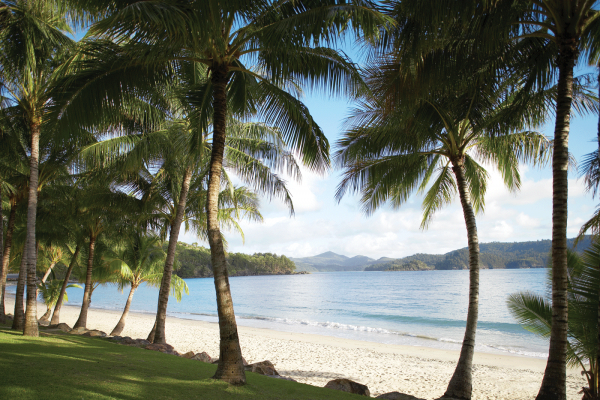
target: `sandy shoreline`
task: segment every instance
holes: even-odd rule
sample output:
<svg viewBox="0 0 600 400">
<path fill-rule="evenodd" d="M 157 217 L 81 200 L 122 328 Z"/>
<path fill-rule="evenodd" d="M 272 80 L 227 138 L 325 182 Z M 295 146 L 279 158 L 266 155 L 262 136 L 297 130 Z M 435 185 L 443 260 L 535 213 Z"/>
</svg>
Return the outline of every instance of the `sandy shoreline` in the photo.
<svg viewBox="0 0 600 400">
<path fill-rule="evenodd" d="M 293 333 L 240 326 L 239 331 L 243 355 L 248 362 L 255 362 L 267 359 L 272 361 L 280 374 L 311 385 L 323 386 L 331 379 L 348 378 L 368 386 L 373 397 L 386 392 L 396 391 L 429 400 L 442 395 L 451 376 L 458 358 L 458 352 L 454 351 L 412 346 L 390 345 L 302 333 Z M 475 353 L 473 381 L 473 400 L 522 400 L 535 398 L 547 361 L 533 358 L 483 353 Z M 181 353 L 205 351 L 213 357 L 218 357 L 218 325 L 214 323 L 168 317 L 166 328 L 167 342 Z M 154 315 L 131 312 L 122 335 L 137 338 L 146 338 L 154 323 Z M 120 318 L 121 312 L 90 308 L 88 318 L 88 328 L 110 332 Z M 577 393 L 587 383 L 577 370 L 569 370 L 567 380 L 567 399 L 572 400 L 581 400 L 581 395 Z M 61 312 L 61 321 L 73 326 L 79 316 L 79 307 L 64 306 Z M 14 301 L 9 296 L 6 306 L 7 312 L 12 313 Z M 40 304 L 38 308 L 38 317 L 44 313 L 46 307 Z"/>
</svg>

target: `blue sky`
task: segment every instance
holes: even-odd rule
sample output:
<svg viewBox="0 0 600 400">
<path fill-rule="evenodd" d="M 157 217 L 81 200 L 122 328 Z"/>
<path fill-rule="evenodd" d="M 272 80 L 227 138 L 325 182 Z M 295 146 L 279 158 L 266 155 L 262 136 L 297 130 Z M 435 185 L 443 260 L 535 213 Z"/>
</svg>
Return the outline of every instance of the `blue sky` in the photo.
<svg viewBox="0 0 600 400">
<path fill-rule="evenodd" d="M 338 204 L 334 198 L 335 189 L 340 180 L 340 171 L 332 170 L 324 177 L 305 171 L 301 183 L 289 181 L 296 212 L 292 217 L 281 202 L 262 199 L 261 208 L 265 223 L 241 223 L 246 237 L 245 245 L 237 234 L 228 232 L 229 251 L 246 253 L 269 252 L 295 257 L 311 256 L 327 251 L 331 251 L 348 256 L 365 255 L 373 258 L 386 257 L 402 257 L 418 253 L 443 253 L 467 246 L 466 230 L 459 202 L 455 201 L 448 207 L 437 213 L 428 229 L 424 232 L 419 228 L 421 219 L 421 197 L 415 195 L 397 211 L 386 207 L 367 218 L 361 211 L 357 196 L 348 195 Z M 492 170 L 486 198 L 486 212 L 477 216 L 479 238 L 481 242 L 501 241 L 508 242 L 551 239 L 551 166 L 542 169 L 522 166 L 522 187 L 519 193 L 510 193 L 505 189 L 498 173 Z M 303 98 L 317 122 L 323 128 L 334 150 L 335 143 L 343 132 L 343 122 L 352 106 L 345 100 L 314 95 Z M 577 171 L 573 169 L 570 173 L 568 237 L 574 237 L 584 221 L 588 219 L 596 208 L 596 201 L 587 193 Z M 569 148 L 579 163 L 583 156 L 596 148 L 597 115 L 572 118 Z M 553 132 L 553 120 L 539 130 L 551 138 Z M 190 243 L 198 241 L 192 233 L 185 233 L 180 240 Z"/>
<path fill-rule="evenodd" d="M 426 232 L 420 229 L 422 197 L 415 195 L 397 211 L 385 206 L 368 218 L 362 213 L 357 196 L 348 195 L 338 204 L 334 197 L 336 187 L 340 180 L 340 171 L 332 170 L 323 177 L 304 170 L 302 182 L 287 181 L 292 193 L 296 214 L 290 217 L 288 209 L 279 201 L 261 200 L 261 212 L 264 218 L 264 223 L 241 223 L 246 239 L 244 244 L 237 233 L 226 233 L 229 251 L 246 253 L 269 252 L 295 257 L 311 256 L 330 250 L 347 256 L 364 255 L 374 258 L 385 257 L 402 257 L 418 253 L 439 254 L 467 246 L 466 230 L 459 202 L 455 201 L 449 206 L 437 213 Z M 478 231 L 480 242 L 502 241 L 509 242 L 551 239 L 551 170 L 549 166 L 541 170 L 522 165 L 522 187 L 519 193 L 511 193 L 506 190 L 497 172 L 490 170 L 492 177 L 488 185 L 485 213 L 477 216 Z M 345 99 L 331 98 L 317 93 L 303 97 L 314 118 L 324 131 L 334 151 L 336 142 L 343 132 L 343 123 L 352 106 Z M 569 214 L 568 237 L 575 237 L 582 223 L 592 215 L 598 204 L 585 189 L 576 169 L 569 174 Z M 584 117 L 574 117 L 572 121 L 569 148 L 574 157 L 581 163 L 584 155 L 596 149 L 597 115 L 589 115 Z M 198 240 L 192 232 L 186 232 L 179 236 L 181 241 L 208 246 Z M 553 137 L 553 121 L 539 129 L 548 136 Z M 361 58 L 354 48 L 347 53 L 355 60 Z M 595 73 L 593 69 L 586 68 L 581 71 Z M 76 39 L 80 39 L 84 32 L 78 32 Z"/>
<path fill-rule="evenodd" d="M 451 205 L 436 214 L 427 230 L 420 230 L 422 196 L 415 195 L 398 210 L 386 206 L 367 218 L 362 212 L 357 195 L 346 195 L 339 204 L 334 197 L 336 188 L 340 181 L 340 172 L 332 169 L 325 177 L 305 171 L 301 183 L 289 181 L 296 212 L 292 218 L 281 202 L 262 199 L 261 209 L 264 219 L 263 224 L 241 222 L 245 235 L 245 244 L 235 232 L 226 234 L 230 251 L 247 253 L 268 252 L 294 257 L 312 256 L 328 251 L 348 256 L 365 255 L 376 259 L 382 257 L 403 257 L 418 253 L 441 254 L 467 246 L 466 229 L 458 197 Z M 514 242 L 551 239 L 552 176 L 550 165 L 542 169 L 525 166 L 521 168 L 522 187 L 518 193 L 511 193 L 505 188 L 499 174 L 491 168 L 486 197 L 485 213 L 477 215 L 479 242 Z M 324 131 L 334 152 L 336 142 L 343 134 L 343 123 L 352 106 L 347 100 L 314 94 L 302 98 L 314 118 Z M 589 219 L 599 203 L 586 190 L 577 170 L 569 172 L 569 202 L 568 237 L 576 236 L 583 222 Z M 579 163 L 585 155 L 597 148 L 597 115 L 572 117 L 569 149 Z M 554 119 L 538 130 L 551 138 L 554 134 Z M 360 54 L 349 46 L 344 46 L 353 60 L 360 60 Z M 189 243 L 198 241 L 192 233 L 186 233 L 179 239 Z M 597 73 L 594 68 L 582 68 L 578 73 Z"/>
</svg>

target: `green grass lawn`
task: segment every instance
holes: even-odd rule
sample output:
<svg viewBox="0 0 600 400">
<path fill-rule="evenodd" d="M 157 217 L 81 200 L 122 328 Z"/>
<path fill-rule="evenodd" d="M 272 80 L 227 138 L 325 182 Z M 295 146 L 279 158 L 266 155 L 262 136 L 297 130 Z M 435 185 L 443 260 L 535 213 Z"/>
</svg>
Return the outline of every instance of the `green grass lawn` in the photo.
<svg viewBox="0 0 600 400">
<path fill-rule="evenodd" d="M 65 334 L 46 334 L 41 330 L 42 337 L 37 338 L 23 337 L 21 333 L 12 331 L 8 327 L 0 326 L 0 399 L 189 399 L 359 399 L 364 397 L 246 372 L 248 385 L 236 387 L 211 379 L 216 369 L 214 365 L 143 349 L 115 344 L 105 339 L 91 338 Z"/>
</svg>

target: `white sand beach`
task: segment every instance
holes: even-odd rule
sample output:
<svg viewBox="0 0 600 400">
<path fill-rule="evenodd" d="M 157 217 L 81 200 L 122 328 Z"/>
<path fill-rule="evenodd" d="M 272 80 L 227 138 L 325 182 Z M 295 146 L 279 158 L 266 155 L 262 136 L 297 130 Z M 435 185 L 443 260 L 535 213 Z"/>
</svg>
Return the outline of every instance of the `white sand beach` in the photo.
<svg viewBox="0 0 600 400">
<path fill-rule="evenodd" d="M 372 397 L 394 390 L 424 399 L 435 399 L 443 394 L 458 359 L 458 352 L 420 347 L 390 345 L 309 334 L 284 332 L 239 326 L 243 355 L 248 362 L 271 360 L 281 375 L 288 376 L 299 382 L 323 387 L 330 379 L 347 378 L 369 386 Z M 473 400 L 517 400 L 534 399 L 541 382 L 546 362 L 540 359 L 496 354 L 476 353 L 474 363 Z M 218 358 L 218 324 L 168 317 L 166 328 L 167 342 L 181 353 L 205 351 L 214 358 Z M 130 313 L 123 335 L 135 338 L 146 338 L 154 323 L 154 315 Z M 109 333 L 120 318 L 120 312 L 90 308 L 88 319 L 88 329 L 98 329 Z M 579 392 L 586 383 L 578 370 L 568 370 L 568 400 L 581 400 Z M 73 326 L 79 316 L 79 307 L 63 306 L 61 313 L 61 321 Z M 11 313 L 14 308 L 13 301 L 9 296 L 7 300 L 7 312 Z M 40 304 L 38 308 L 38 316 L 42 315 L 46 307 Z"/>
</svg>

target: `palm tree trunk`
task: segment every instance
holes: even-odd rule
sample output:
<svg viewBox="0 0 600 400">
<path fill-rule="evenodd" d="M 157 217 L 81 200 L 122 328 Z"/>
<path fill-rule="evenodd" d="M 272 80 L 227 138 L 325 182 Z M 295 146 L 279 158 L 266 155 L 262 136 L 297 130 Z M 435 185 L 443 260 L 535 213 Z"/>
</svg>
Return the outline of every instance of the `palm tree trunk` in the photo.
<svg viewBox="0 0 600 400">
<path fill-rule="evenodd" d="M 185 170 L 175 219 L 171 227 L 168 248 L 159 294 L 156 319 L 155 324 L 148 338 L 148 340 L 154 343 L 166 343 L 165 326 L 168 301 L 171 283 L 171 278 L 177 242 L 186 207 L 187 196 L 192 176 L 192 169 L 191 166 Z"/>
<path fill-rule="evenodd" d="M 464 169 L 463 160 L 453 161 L 452 169 L 457 181 L 458 190 L 466 226 L 468 237 L 469 259 L 469 301 L 465 333 L 462 345 L 458 363 L 443 398 L 460 399 L 470 400 L 472 392 L 472 365 L 474 352 L 478 313 L 479 287 L 479 245 L 475 215 L 471 204 L 469 191 L 464 174 Z"/>
<path fill-rule="evenodd" d="M 80 315 L 78 319 L 73 328 L 77 328 L 81 327 L 86 328 L 87 322 L 87 315 L 91 299 L 92 287 L 92 275 L 93 267 L 94 253 L 96 238 L 94 235 L 90 235 L 89 249 L 87 270 L 85 286 L 84 293 Z"/>
<path fill-rule="evenodd" d="M 22 250 L 21 260 L 17 284 L 13 321 L 12 328 L 14 330 L 23 330 L 25 317 L 24 310 L 24 301 L 23 301 L 25 289 L 26 271 L 26 258 L 25 249 Z"/>
<path fill-rule="evenodd" d="M 132 298 L 137 287 L 137 286 L 132 284 L 130 292 L 128 297 L 126 303 L 123 313 L 118 323 L 109 335 L 114 336 L 120 335 L 124 328 L 126 319 L 128 315 L 132 299 Z"/>
<path fill-rule="evenodd" d="M 223 380 L 231 384 L 240 385 L 246 384 L 246 380 L 230 288 L 228 278 L 227 263 L 222 239 L 218 221 L 218 200 L 220 189 L 220 180 L 225 147 L 227 106 L 226 91 L 228 69 L 224 66 L 216 66 L 212 71 L 214 120 L 213 121 L 213 138 L 207 198 L 208 236 L 210 247 L 217 301 L 220 335 L 220 354 L 217 370 L 213 378 Z"/>
<path fill-rule="evenodd" d="M 535 400 L 566 400 L 566 370 L 568 314 L 567 282 L 567 240 L 566 236 L 568 205 L 568 141 L 570 126 L 570 118 L 573 90 L 573 71 L 577 55 L 578 44 L 575 39 L 563 38 L 559 41 L 559 52 L 558 61 L 559 75 L 557 87 L 557 102 L 552 169 L 553 175 L 552 243 L 552 322 L 549 351 L 549 355 L 540 390 Z"/>
<path fill-rule="evenodd" d="M 42 279 L 41 283 L 45 283 L 49 275 L 56 264 L 57 263 L 51 263 L 50 267 L 48 269 L 45 273 Z"/>
<path fill-rule="evenodd" d="M 25 323 L 23 333 L 26 336 L 39 336 L 37 314 L 37 281 L 36 268 L 37 262 L 36 239 L 36 224 L 37 202 L 39 154 L 39 145 L 41 121 L 35 119 L 31 124 L 31 136 L 30 175 L 28 198 L 27 221 L 27 231 L 25 251 L 27 255 L 26 259 L 27 273 L 27 304 L 25 318 Z"/>
<path fill-rule="evenodd" d="M 76 263 L 76 261 L 80 251 L 80 245 L 78 244 L 73 255 L 69 266 L 64 279 L 60 294 L 53 312 L 51 323 L 53 325 L 60 323 L 60 310 L 62 306 L 63 300 L 71 273 Z"/>
<path fill-rule="evenodd" d="M 4 244 L 2 263 L 0 267 L 0 322 L 5 322 L 5 292 L 8 269 L 12 245 L 12 239 L 14 230 L 16 215 L 16 205 L 12 200 L 7 228 L 6 237 Z"/>
<path fill-rule="evenodd" d="M 52 309 L 51 306 L 47 306 L 47 310 L 46 311 L 40 319 L 40 321 L 48 321 L 49 318 L 51 314 Z"/>
</svg>

